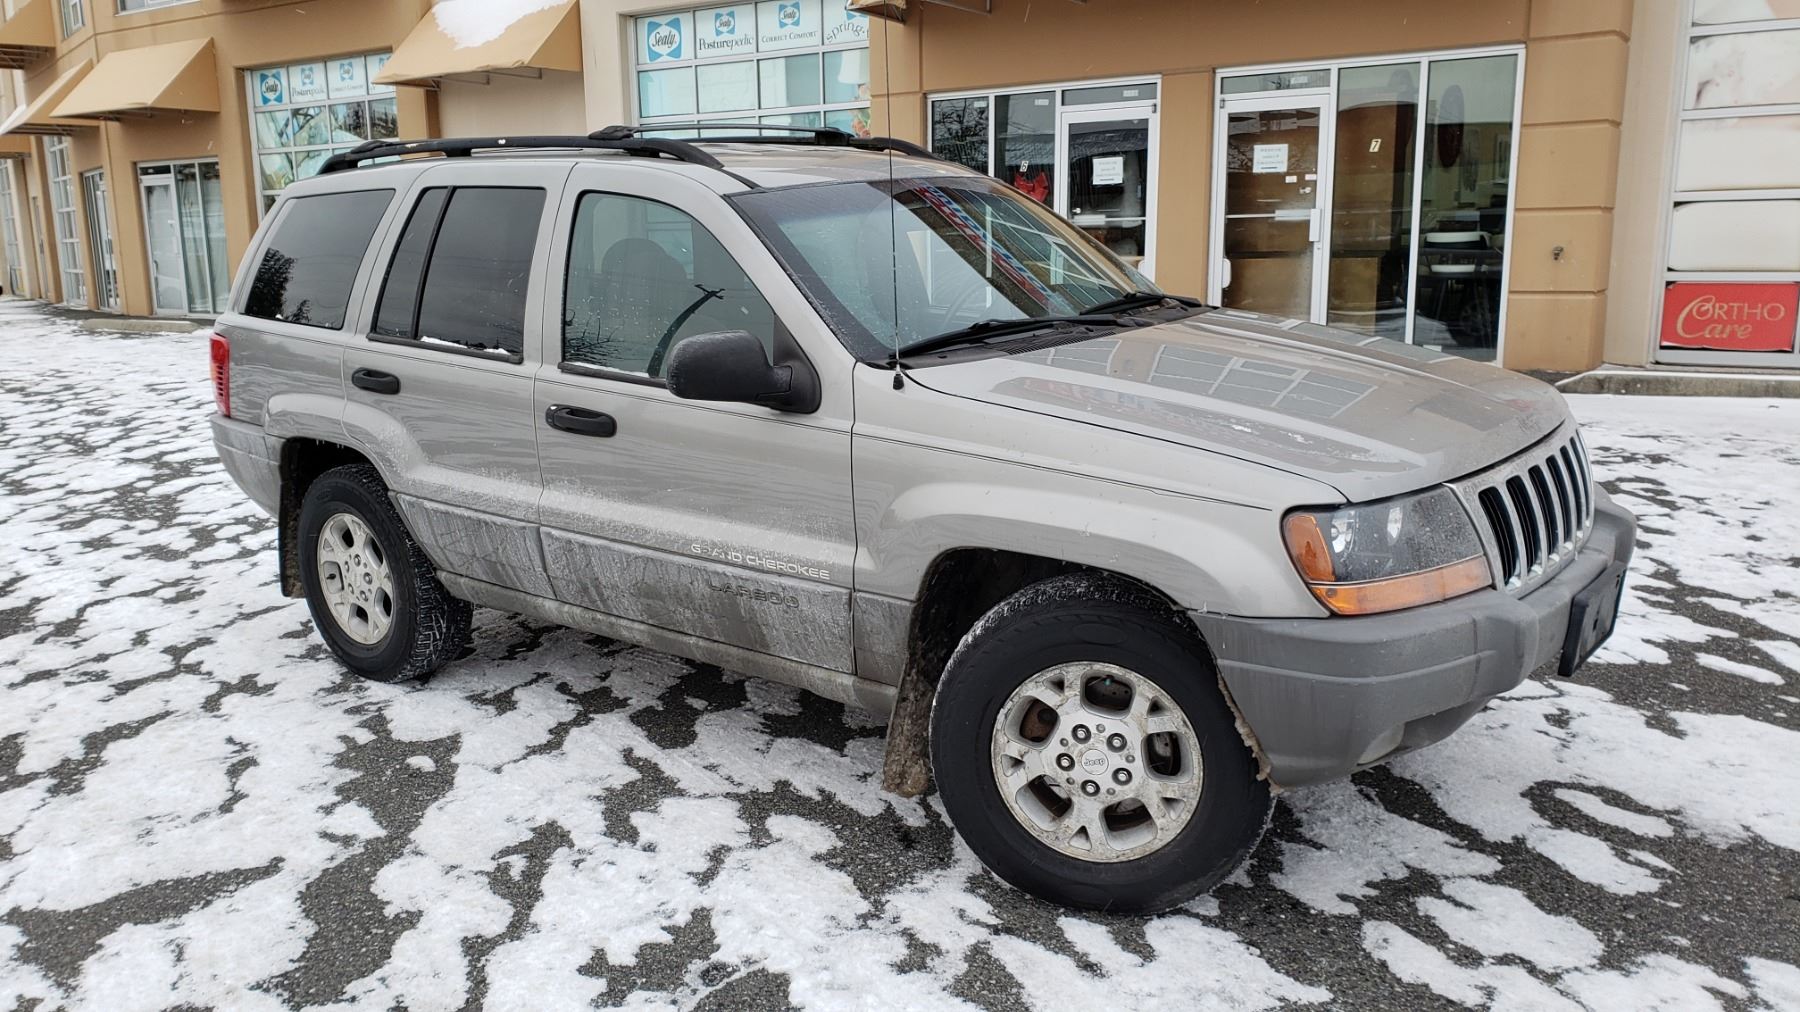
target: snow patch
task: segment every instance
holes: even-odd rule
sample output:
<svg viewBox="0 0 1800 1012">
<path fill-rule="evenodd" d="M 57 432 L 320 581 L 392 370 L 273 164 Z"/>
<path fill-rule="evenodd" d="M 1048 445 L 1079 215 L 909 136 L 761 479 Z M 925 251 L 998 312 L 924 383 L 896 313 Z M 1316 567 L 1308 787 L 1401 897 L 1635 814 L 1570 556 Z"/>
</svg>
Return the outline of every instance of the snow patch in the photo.
<svg viewBox="0 0 1800 1012">
<path fill-rule="evenodd" d="M 511 26 L 528 15 L 564 4 L 568 0 L 440 0 L 432 10 L 441 31 L 459 48 L 477 47 L 498 39 Z"/>
</svg>

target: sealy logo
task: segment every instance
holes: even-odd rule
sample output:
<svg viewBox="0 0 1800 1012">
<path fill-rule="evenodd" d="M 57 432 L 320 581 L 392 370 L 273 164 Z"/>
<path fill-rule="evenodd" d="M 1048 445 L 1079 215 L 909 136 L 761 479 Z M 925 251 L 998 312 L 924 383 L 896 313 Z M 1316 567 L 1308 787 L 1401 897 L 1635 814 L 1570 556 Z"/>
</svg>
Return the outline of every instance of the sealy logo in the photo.
<svg viewBox="0 0 1800 1012">
<path fill-rule="evenodd" d="M 715 36 L 735 36 L 736 32 L 735 10 L 724 10 L 715 13 L 713 29 Z"/>
<path fill-rule="evenodd" d="M 648 54 L 648 61 L 653 63 L 662 60 L 682 60 L 683 29 L 680 17 L 673 17 L 661 22 L 649 19 L 645 25 L 645 43 Z"/>
<path fill-rule="evenodd" d="M 777 18 L 778 26 L 783 29 L 791 29 L 799 27 L 801 22 L 801 8 L 799 2 L 787 3 L 778 4 L 778 14 Z"/>
<path fill-rule="evenodd" d="M 283 88 L 281 76 L 277 73 L 259 73 L 258 87 L 261 103 L 265 105 L 280 104 L 283 100 Z"/>
</svg>

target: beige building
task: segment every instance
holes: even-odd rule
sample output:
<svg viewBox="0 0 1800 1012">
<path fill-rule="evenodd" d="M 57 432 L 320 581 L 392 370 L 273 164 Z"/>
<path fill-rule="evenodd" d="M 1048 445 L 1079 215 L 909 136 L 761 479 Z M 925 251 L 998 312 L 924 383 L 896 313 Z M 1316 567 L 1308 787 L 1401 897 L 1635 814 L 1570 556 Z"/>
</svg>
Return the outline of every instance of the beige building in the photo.
<svg viewBox="0 0 1800 1012">
<path fill-rule="evenodd" d="M 760 0 L 704 6 L 588 0 L 125 0 L 4 0 L 0 63 L 22 71 L 0 87 L 0 217 L 14 223 L 0 249 L 8 291 L 131 313 L 207 313 L 273 193 L 365 137 L 572 134 L 624 122 L 681 134 L 695 122 L 831 127 L 899 136 L 1005 180 L 1062 212 L 1167 289 L 1523 368 L 1574 371 L 1602 363 L 1794 367 L 1800 236 L 1800 0 L 1421 0 L 1221 2 L 1206 0 L 849 0 Z"/>
</svg>

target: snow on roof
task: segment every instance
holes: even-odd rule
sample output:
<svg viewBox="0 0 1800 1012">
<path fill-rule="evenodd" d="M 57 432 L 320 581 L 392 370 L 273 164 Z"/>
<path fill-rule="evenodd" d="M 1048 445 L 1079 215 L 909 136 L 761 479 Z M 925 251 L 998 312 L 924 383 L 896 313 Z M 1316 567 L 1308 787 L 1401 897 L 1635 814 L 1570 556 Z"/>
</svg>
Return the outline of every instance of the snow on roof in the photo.
<svg viewBox="0 0 1800 1012">
<path fill-rule="evenodd" d="M 460 49 L 480 46 L 499 38 L 508 28 L 527 15 L 562 4 L 567 0 L 440 0 L 432 10 L 439 27 Z"/>
</svg>

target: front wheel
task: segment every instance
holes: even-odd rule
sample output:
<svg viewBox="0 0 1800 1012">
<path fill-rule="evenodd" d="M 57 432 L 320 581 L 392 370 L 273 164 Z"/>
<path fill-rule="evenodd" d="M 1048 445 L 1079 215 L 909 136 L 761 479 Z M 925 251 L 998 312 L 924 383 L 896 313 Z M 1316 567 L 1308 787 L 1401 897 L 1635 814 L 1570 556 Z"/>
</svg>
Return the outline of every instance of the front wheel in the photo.
<svg viewBox="0 0 1800 1012">
<path fill-rule="evenodd" d="M 937 688 L 930 738 L 934 776 L 950 817 L 976 857 L 1007 882 L 1044 899 L 1073 906 L 1122 912 L 1151 912 L 1177 905 L 1221 882 L 1250 854 L 1266 825 L 1273 802 L 1218 687 L 1216 671 L 1203 645 L 1143 592 L 1129 585 L 1076 574 L 1029 587 L 995 607 L 954 653 Z"/>
<path fill-rule="evenodd" d="M 468 638 L 472 606 L 451 596 L 438 580 L 428 560 L 406 530 L 377 471 L 369 465 L 347 465 L 324 473 L 308 487 L 301 505 L 299 524 L 302 584 L 316 626 L 337 658 L 355 673 L 375 681 L 396 682 L 424 676 L 451 659 Z"/>
</svg>

